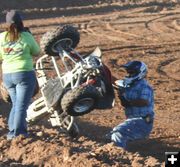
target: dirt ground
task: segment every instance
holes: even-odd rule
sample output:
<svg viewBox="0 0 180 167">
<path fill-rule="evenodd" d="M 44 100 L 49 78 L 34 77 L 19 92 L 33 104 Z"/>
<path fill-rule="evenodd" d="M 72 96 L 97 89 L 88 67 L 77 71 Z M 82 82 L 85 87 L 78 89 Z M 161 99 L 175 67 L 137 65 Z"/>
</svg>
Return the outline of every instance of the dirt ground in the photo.
<svg viewBox="0 0 180 167">
<path fill-rule="evenodd" d="M 7 124 L 8 116 L 11 106 L 0 99 L 0 167 L 37 167 L 71 167 L 87 166 L 94 167 L 105 166 L 124 167 L 163 167 L 165 160 L 165 151 L 172 152 L 180 151 L 180 0 L 75 0 L 28 0 L 30 1 L 19 0 L 15 1 L 7 0 L 0 3 L 0 32 L 4 31 L 5 23 L 5 15 L 8 10 L 13 9 L 18 9 L 21 13 L 23 17 L 25 26 L 30 27 L 32 33 L 39 43 L 43 34 L 50 29 L 59 25 L 69 24 L 77 28 L 81 35 L 81 39 L 76 49 L 80 54 L 85 55 L 91 51 L 97 46 L 101 48 L 103 55 L 103 61 L 111 70 L 114 76 L 121 79 L 124 74 L 118 69 L 121 64 L 134 59 L 143 61 L 148 65 L 149 69 L 147 80 L 152 86 L 155 92 L 155 118 L 153 130 L 149 137 L 145 139 L 127 143 L 127 149 L 125 150 L 110 143 L 106 145 L 104 137 L 106 133 L 110 131 L 114 126 L 124 121 L 125 119 L 124 111 L 116 97 L 115 105 L 113 109 L 105 110 L 94 110 L 89 114 L 76 118 L 80 131 L 79 139 L 73 140 L 64 134 L 60 133 L 57 128 L 53 128 L 46 120 L 41 121 L 34 125 L 29 124 L 28 128 L 31 138 L 18 137 L 10 141 L 5 140 L 8 130 Z"/>
</svg>

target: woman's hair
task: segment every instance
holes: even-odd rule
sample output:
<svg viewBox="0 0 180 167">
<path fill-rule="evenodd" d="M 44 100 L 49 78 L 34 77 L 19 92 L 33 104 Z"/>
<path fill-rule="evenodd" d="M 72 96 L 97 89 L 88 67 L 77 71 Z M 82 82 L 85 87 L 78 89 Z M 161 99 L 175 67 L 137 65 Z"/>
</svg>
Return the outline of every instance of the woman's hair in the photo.
<svg viewBox="0 0 180 167">
<path fill-rule="evenodd" d="M 8 31 L 8 32 L 5 38 L 6 41 L 10 40 L 10 41 L 14 43 L 14 42 L 18 42 L 17 41 L 20 37 L 21 32 L 24 31 L 24 27 L 23 22 L 18 22 L 16 23 L 8 24 L 8 27 L 7 25 L 6 31 Z"/>
</svg>

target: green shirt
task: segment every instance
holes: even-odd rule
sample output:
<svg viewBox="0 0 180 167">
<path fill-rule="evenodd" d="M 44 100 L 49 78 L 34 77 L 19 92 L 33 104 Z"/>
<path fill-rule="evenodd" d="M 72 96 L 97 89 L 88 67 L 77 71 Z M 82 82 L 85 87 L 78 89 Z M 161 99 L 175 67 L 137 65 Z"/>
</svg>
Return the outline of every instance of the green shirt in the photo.
<svg viewBox="0 0 180 167">
<path fill-rule="evenodd" d="M 34 55 L 38 55 L 40 52 L 40 48 L 39 46 L 32 35 L 33 34 L 31 34 L 27 32 L 22 32 L 20 38 L 17 42 L 13 43 L 9 41 L 5 41 L 5 37 L 8 32 L 6 31 L 1 33 L 0 34 L 0 57 L 2 57 L 2 69 L 3 73 L 11 73 L 23 71 L 32 71 L 33 69 L 33 61 L 32 56 Z"/>
</svg>

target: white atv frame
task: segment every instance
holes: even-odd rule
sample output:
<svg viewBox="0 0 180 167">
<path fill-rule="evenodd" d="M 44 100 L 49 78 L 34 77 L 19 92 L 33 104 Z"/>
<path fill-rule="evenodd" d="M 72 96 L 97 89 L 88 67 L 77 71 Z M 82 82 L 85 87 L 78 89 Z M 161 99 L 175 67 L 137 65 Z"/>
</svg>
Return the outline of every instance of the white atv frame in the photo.
<svg viewBox="0 0 180 167">
<path fill-rule="evenodd" d="M 101 51 L 98 47 L 90 54 L 84 58 L 74 49 L 78 43 L 80 38 L 79 34 L 75 28 L 67 25 L 63 27 L 59 26 L 52 30 L 45 33 L 42 39 L 40 44 L 42 49 L 46 54 L 42 56 L 37 60 L 36 65 L 37 77 L 38 85 L 40 89 L 42 96 L 38 99 L 33 102 L 29 107 L 27 111 L 27 122 L 32 122 L 41 119 L 43 115 L 49 114 L 49 120 L 52 126 L 58 126 L 62 130 L 69 133 L 72 137 L 76 137 L 79 132 L 76 122 L 75 124 L 74 116 L 78 116 L 86 114 L 92 111 L 97 105 L 98 99 L 107 93 L 106 84 L 101 79 L 99 87 L 95 87 L 88 84 L 92 76 L 94 77 L 99 76 L 103 68 L 103 64 L 101 58 Z M 57 64 L 60 59 L 65 68 L 65 72 L 60 69 L 61 64 Z M 49 70 L 57 71 L 55 76 L 49 75 Z M 75 53 L 76 59 L 72 56 L 71 52 Z M 60 57 L 58 61 L 56 56 Z M 83 85 L 86 86 L 82 86 L 82 80 L 83 78 Z"/>
</svg>

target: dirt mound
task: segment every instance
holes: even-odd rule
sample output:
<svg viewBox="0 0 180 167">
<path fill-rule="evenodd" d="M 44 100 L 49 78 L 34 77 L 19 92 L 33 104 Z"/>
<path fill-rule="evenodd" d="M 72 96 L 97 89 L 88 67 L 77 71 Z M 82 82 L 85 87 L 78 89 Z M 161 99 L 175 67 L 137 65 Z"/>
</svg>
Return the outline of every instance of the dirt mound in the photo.
<svg viewBox="0 0 180 167">
<path fill-rule="evenodd" d="M 128 166 L 138 167 L 151 166 L 159 166 L 164 165 L 155 158 L 151 156 L 143 157 L 137 152 L 133 154 L 119 147 L 115 147 L 113 143 L 102 145 L 102 144 L 84 137 L 80 137 L 77 141 L 72 141 L 68 137 L 60 136 L 57 132 L 56 137 L 53 135 L 46 136 L 46 139 L 43 140 L 39 137 L 28 138 L 24 139 L 22 135 L 11 141 L 1 140 L 0 144 L 1 148 L 1 152 L 7 152 L 5 156 L 4 153 L 1 157 L 1 161 L 6 163 L 0 164 L 3 167 L 7 165 L 20 166 L 24 165 L 25 166 L 61 166 L 65 167 L 72 166 L 76 167 L 79 166 L 123 166 L 121 167 Z"/>
<path fill-rule="evenodd" d="M 150 136 L 145 139 L 127 143 L 127 150 L 115 146 L 111 143 L 107 144 L 104 137 L 114 126 L 125 120 L 124 112 L 116 96 L 115 108 L 107 110 L 96 110 L 86 115 L 76 118 L 80 131 L 79 139 L 73 140 L 56 128 L 52 128 L 46 119 L 42 120 L 34 125 L 29 124 L 28 128 L 30 137 L 26 139 L 20 136 L 10 141 L 5 140 L 8 131 L 7 124 L 8 116 L 11 106 L 0 99 L 0 167 L 41 166 L 60 166 L 67 167 L 72 166 L 76 167 L 81 166 L 95 166 L 150 167 L 155 167 L 164 166 L 164 155 L 166 151 L 175 152 L 180 150 L 180 100 L 180 74 L 180 52 L 179 48 L 180 42 L 180 5 L 179 0 L 89 0 L 80 0 L 74 1 L 68 0 L 33 0 L 25 1 L 21 0 L 13 1 L 7 0 L 0 3 L 1 12 L 0 17 L 0 31 L 3 31 L 5 26 L 5 13 L 11 9 L 17 9 L 22 13 L 25 25 L 30 27 L 32 33 L 39 43 L 43 34 L 48 30 L 61 24 L 63 25 L 68 24 L 78 28 L 81 36 L 80 42 L 76 49 L 80 54 L 85 55 L 92 51 L 97 45 L 101 48 L 103 55 L 103 61 L 111 70 L 114 76 L 121 79 L 125 74 L 118 69 L 120 65 L 132 59 L 138 59 L 143 61 L 149 66 L 149 71 L 147 79 L 154 89 L 155 93 L 155 120 L 153 130 Z M 40 94 L 33 99 L 34 101 Z"/>
</svg>

